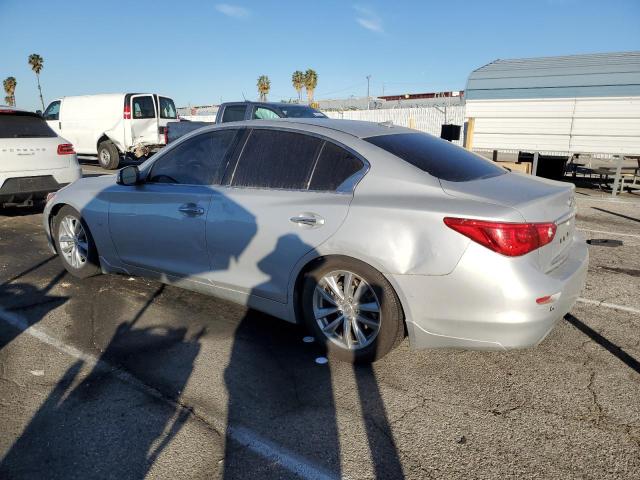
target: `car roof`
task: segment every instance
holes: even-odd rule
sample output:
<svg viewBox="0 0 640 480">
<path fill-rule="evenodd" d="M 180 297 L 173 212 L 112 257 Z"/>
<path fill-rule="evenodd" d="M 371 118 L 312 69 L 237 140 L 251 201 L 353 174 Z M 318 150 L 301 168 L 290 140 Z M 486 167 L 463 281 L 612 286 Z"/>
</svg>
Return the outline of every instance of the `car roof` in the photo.
<svg viewBox="0 0 640 480">
<path fill-rule="evenodd" d="M 302 127 L 311 126 L 341 132 L 359 138 L 366 138 L 376 136 L 401 133 L 416 133 L 416 131 L 405 127 L 394 125 L 390 122 L 379 123 L 355 120 L 349 120 L 325 118 L 282 118 L 275 120 L 252 120 L 240 122 L 247 126 L 267 125 L 270 126 L 280 126 L 284 123 L 294 126 Z"/>
<path fill-rule="evenodd" d="M 260 105 L 271 106 L 279 108 L 292 107 L 301 107 L 306 108 L 315 109 L 309 105 L 303 104 L 294 103 L 286 102 L 265 102 L 255 101 L 245 100 L 247 101 L 225 102 L 220 105 L 238 105 L 243 104 Z"/>
</svg>

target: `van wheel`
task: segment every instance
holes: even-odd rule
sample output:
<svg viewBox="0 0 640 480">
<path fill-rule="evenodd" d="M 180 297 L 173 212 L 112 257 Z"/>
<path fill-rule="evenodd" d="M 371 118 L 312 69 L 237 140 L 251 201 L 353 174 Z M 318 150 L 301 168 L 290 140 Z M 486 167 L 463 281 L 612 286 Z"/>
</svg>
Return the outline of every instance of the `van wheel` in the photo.
<svg viewBox="0 0 640 480">
<path fill-rule="evenodd" d="M 102 168 L 112 170 L 118 168 L 120 160 L 120 155 L 118 150 L 116 146 L 111 141 L 107 140 L 100 143 L 98 147 L 98 162 Z"/>
<path fill-rule="evenodd" d="M 72 207 L 65 205 L 52 220 L 52 233 L 57 251 L 66 270 L 75 277 L 86 278 L 100 273 L 98 254 L 93 238 L 86 224 L 79 213 Z"/>
<path fill-rule="evenodd" d="M 404 317 L 400 302 L 392 286 L 382 274 L 369 265 L 348 257 L 330 257 L 305 274 L 302 285 L 301 305 L 306 325 L 314 334 L 317 340 L 323 344 L 330 355 L 340 360 L 353 363 L 369 363 L 381 358 L 397 346 L 404 338 Z"/>
</svg>

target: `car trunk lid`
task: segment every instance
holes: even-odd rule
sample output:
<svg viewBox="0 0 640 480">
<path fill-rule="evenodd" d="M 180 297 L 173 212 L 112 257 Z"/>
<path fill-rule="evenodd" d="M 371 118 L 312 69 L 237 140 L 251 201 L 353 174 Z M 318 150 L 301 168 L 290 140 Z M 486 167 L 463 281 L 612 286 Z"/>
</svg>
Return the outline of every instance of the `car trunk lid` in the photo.
<svg viewBox="0 0 640 480">
<path fill-rule="evenodd" d="M 537 250 L 539 266 L 543 271 L 548 271 L 559 265 L 566 259 L 575 227 L 575 185 L 540 178 L 517 173 L 508 173 L 494 177 L 464 182 L 452 182 L 441 180 L 441 184 L 445 193 L 460 198 L 465 198 L 483 202 L 496 204 L 513 208 L 521 214 L 525 222 L 539 223 L 544 222 L 554 222 L 557 226 L 556 235 L 551 243 Z"/>
</svg>

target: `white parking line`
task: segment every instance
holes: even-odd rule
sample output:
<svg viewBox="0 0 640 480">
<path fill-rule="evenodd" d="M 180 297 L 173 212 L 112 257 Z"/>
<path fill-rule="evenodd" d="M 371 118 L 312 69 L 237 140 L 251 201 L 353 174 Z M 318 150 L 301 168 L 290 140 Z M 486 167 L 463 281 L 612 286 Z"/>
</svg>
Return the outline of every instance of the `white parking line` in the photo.
<svg viewBox="0 0 640 480">
<path fill-rule="evenodd" d="M 263 438 L 255 432 L 242 426 L 228 426 L 220 422 L 212 426 L 224 437 L 225 429 L 227 437 L 247 448 L 264 459 L 276 463 L 290 472 L 305 479 L 314 480 L 327 480 L 336 479 L 337 476 L 311 463 L 305 459 Z M 157 390 L 142 382 L 132 375 L 90 354 L 86 353 L 51 336 L 36 326 L 31 326 L 22 318 L 18 315 L 0 308 L 0 319 L 17 329 L 32 336 L 42 342 L 74 358 L 81 360 L 91 367 L 95 367 L 108 371 L 115 377 L 155 398 L 165 402 L 175 409 L 185 409 L 185 406 L 165 397 Z"/>
<path fill-rule="evenodd" d="M 593 233 L 603 234 L 617 236 L 625 236 L 637 238 L 640 238 L 640 235 L 636 234 L 622 233 L 606 231 L 596 230 L 581 228 L 577 228 L 577 230 Z"/>
<path fill-rule="evenodd" d="M 623 311 L 640 315 L 640 309 L 635 308 L 621 305 L 615 304 L 579 297 L 577 300 L 578 302 L 593 305 L 609 308 L 617 310 Z"/>
</svg>

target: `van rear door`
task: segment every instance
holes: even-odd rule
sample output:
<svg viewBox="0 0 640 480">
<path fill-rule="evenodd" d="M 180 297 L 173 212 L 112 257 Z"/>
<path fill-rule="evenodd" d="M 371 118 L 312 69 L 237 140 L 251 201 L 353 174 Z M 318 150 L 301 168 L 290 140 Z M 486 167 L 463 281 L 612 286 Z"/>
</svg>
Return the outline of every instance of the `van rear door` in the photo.
<svg viewBox="0 0 640 480">
<path fill-rule="evenodd" d="M 158 128 L 158 117 L 153 96 L 148 93 L 143 95 L 131 95 L 130 108 L 131 118 L 130 123 L 131 127 L 132 147 L 141 143 L 145 145 L 156 145 L 161 143 Z"/>
<path fill-rule="evenodd" d="M 160 137 L 161 143 L 165 144 L 165 131 L 169 122 L 173 122 L 177 120 L 177 111 L 172 98 L 155 95 L 156 99 L 156 104 L 158 112 L 158 130 Z"/>
</svg>

